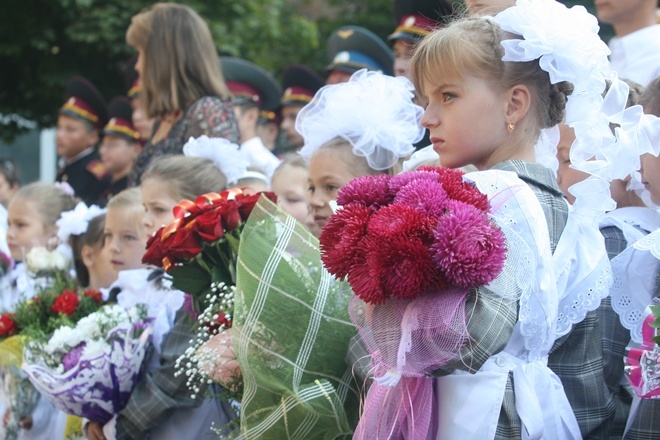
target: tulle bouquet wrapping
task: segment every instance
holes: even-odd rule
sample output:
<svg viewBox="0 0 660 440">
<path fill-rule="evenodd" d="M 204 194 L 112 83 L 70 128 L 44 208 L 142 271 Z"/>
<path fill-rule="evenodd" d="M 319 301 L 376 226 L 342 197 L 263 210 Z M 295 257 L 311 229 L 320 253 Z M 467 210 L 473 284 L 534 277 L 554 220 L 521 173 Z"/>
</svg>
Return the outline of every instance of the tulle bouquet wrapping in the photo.
<svg viewBox="0 0 660 440">
<path fill-rule="evenodd" d="M 23 368 L 30 380 L 43 396 L 64 412 L 104 424 L 124 407 L 138 379 L 141 366 L 149 344 L 151 331 L 145 308 L 140 305 L 126 309 L 117 305 L 105 305 L 95 312 L 79 320 L 75 326 L 63 326 L 57 329 L 47 341 L 33 341 L 26 343 L 23 354 Z"/>
<path fill-rule="evenodd" d="M 486 285 L 502 272 L 507 253 L 504 234 L 489 216 L 490 202 L 473 184 L 464 180 L 462 171 L 433 167 L 421 167 L 392 177 L 386 175 L 368 176 L 352 180 L 340 190 L 337 201 L 342 207 L 329 220 L 320 238 L 323 263 L 330 273 L 349 282 L 357 298 L 351 305 L 351 318 L 358 328 L 371 356 L 375 384 L 371 386 L 358 430 L 374 434 L 390 432 L 410 439 L 425 433 L 433 413 L 432 385 L 427 376 L 455 357 L 466 342 L 468 336 L 464 310 L 468 289 Z M 406 424 L 416 432 L 401 432 L 406 418 L 415 422 Z"/>
<path fill-rule="evenodd" d="M 190 295 L 184 305 L 198 321 L 197 337 L 177 363 L 178 374 L 186 374 L 193 395 L 197 394 L 205 383 L 212 382 L 212 370 L 218 360 L 216 354 L 208 350 L 199 350 L 209 339 L 232 326 L 233 303 L 236 275 L 236 261 L 243 228 L 247 219 L 262 193 L 248 195 L 238 188 L 218 193 L 211 193 L 200 196 L 195 201 L 183 200 L 173 209 L 175 221 L 158 230 L 148 242 L 143 262 L 164 268 L 174 287 Z M 268 199 L 275 200 L 274 193 L 263 193 Z"/>
<path fill-rule="evenodd" d="M 660 399 L 660 335 L 658 331 L 660 328 L 660 305 L 653 305 L 646 308 L 646 315 L 642 327 L 642 333 L 643 341 L 640 347 L 629 348 L 625 359 L 626 363 L 624 370 L 634 390 L 639 397 L 646 399 Z"/>
<path fill-rule="evenodd" d="M 40 395 L 30 382 L 21 367 L 23 360 L 23 347 L 31 341 L 43 341 L 59 327 L 63 325 L 74 325 L 77 321 L 95 311 L 101 306 L 101 295 L 99 291 L 78 289 L 71 281 L 62 276 L 54 278 L 54 284 L 38 291 L 35 297 L 20 302 L 13 313 L 0 314 L 0 381 L 10 414 L 10 420 L 6 429 L 6 439 L 15 439 L 19 432 L 18 422 L 21 418 L 30 416 L 37 404 Z"/>
<path fill-rule="evenodd" d="M 263 197 L 254 209 L 243 231 L 238 258 L 234 321 L 232 329 L 232 344 L 244 381 L 238 428 L 222 437 L 228 439 L 283 438 L 328 439 L 351 438 L 358 413 L 358 392 L 350 367 L 344 362 L 349 341 L 357 333 L 348 316 L 348 303 L 353 296 L 347 283 L 335 279 L 322 267 L 318 241 L 305 227 L 268 200 Z"/>
</svg>

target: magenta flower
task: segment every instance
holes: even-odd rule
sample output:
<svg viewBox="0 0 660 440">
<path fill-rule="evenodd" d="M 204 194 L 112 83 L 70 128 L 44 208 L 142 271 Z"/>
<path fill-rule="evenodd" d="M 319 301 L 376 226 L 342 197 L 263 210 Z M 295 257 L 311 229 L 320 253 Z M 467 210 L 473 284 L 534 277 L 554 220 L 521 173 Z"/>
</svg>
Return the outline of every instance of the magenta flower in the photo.
<svg viewBox="0 0 660 440">
<path fill-rule="evenodd" d="M 436 172 L 428 171 L 423 171 L 417 170 L 415 171 L 405 172 L 394 176 L 390 179 L 389 184 L 390 192 L 394 194 L 399 192 L 401 188 L 407 185 L 412 182 L 424 181 L 439 182 L 439 176 Z"/>
<path fill-rule="evenodd" d="M 428 216 L 438 218 L 444 214 L 447 203 L 447 195 L 442 186 L 436 181 L 422 180 L 418 180 L 402 186 L 396 195 L 393 203 L 409 206 L 415 208 L 422 213 Z"/>
<path fill-rule="evenodd" d="M 351 204 L 332 215 L 323 229 L 320 238 L 321 258 L 327 270 L 338 278 L 343 279 L 348 275 L 350 267 L 354 264 L 360 241 L 367 234 L 367 227 L 372 211 L 363 205 Z"/>
<path fill-rule="evenodd" d="M 388 183 L 391 176 L 384 174 L 380 174 L 373 176 L 365 176 L 354 179 L 342 187 L 338 194 L 337 203 L 342 206 L 346 206 L 353 203 L 377 209 L 382 206 L 390 204 L 394 197 L 390 193 Z"/>
<path fill-rule="evenodd" d="M 449 212 L 439 219 L 435 233 L 435 242 L 431 247 L 434 254 L 433 259 L 448 281 L 455 286 L 466 288 L 485 285 L 495 279 L 502 270 L 506 256 L 505 239 L 502 232 L 488 217 L 484 212 L 473 206 L 462 202 L 454 201 L 449 203 Z"/>
</svg>

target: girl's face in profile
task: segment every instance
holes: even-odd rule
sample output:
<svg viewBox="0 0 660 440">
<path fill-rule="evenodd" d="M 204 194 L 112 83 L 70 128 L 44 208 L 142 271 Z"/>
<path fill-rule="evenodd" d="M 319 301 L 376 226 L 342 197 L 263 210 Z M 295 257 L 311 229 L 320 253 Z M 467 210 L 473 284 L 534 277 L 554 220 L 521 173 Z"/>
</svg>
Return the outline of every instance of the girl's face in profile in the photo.
<svg viewBox="0 0 660 440">
<path fill-rule="evenodd" d="M 322 229 L 333 212 L 328 202 L 337 200 L 338 191 L 351 180 L 368 174 L 366 170 L 362 173 L 357 171 L 358 167 L 351 163 L 350 158 L 358 159 L 342 147 L 321 149 L 315 152 L 310 161 L 308 183 L 309 200 L 312 216 L 318 228 Z"/>
<path fill-rule="evenodd" d="M 141 187 L 142 196 L 145 212 L 142 223 L 146 232 L 147 236 L 151 236 L 161 227 L 168 224 L 174 220 L 174 216 L 172 210 L 178 202 L 170 194 L 171 186 L 159 179 L 151 178 L 147 178 L 142 182 Z"/>
<path fill-rule="evenodd" d="M 36 201 L 28 200 L 20 198 L 13 198 L 8 207 L 8 227 L 6 237 L 12 259 L 16 261 L 22 261 L 27 253 L 34 247 L 42 246 L 47 247 L 49 241 L 54 235 L 54 228 L 50 228 L 43 224 L 41 220 L 41 216 L 38 210 Z"/>
</svg>

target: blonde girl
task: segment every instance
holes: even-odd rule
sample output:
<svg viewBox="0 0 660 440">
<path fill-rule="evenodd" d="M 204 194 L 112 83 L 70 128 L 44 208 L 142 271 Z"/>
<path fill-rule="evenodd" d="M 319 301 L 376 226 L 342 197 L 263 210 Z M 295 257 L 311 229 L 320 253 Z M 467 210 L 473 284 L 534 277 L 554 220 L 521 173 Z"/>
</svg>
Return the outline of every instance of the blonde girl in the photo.
<svg viewBox="0 0 660 440">
<path fill-rule="evenodd" d="M 26 276 L 24 260 L 26 255 L 35 247 L 54 247 L 57 230 L 56 222 L 62 212 L 70 210 L 75 206 L 76 201 L 71 192 L 66 191 L 57 185 L 38 182 L 23 186 L 11 200 L 8 209 L 8 226 L 6 238 L 12 259 L 17 263 L 13 270 L 3 278 L 4 287 L 1 294 L 3 311 L 12 311 L 21 294 L 28 298 L 34 295 L 34 287 L 30 277 Z"/>
<path fill-rule="evenodd" d="M 506 231 L 509 253 L 503 274 L 491 284 L 469 290 L 464 305 L 467 343 L 448 361 L 439 362 L 436 369 L 417 380 L 433 389 L 431 401 L 423 406 L 416 401 L 399 401 L 415 416 L 407 418 L 404 412 L 389 412 L 395 419 L 393 437 L 412 430 L 420 438 L 452 439 L 607 437 L 613 406 L 607 395 L 602 370 L 602 356 L 595 309 L 606 292 L 609 266 L 602 240 L 593 219 L 571 214 L 551 171 L 535 162 L 534 146 L 542 129 L 551 127 L 563 120 L 569 78 L 580 95 L 601 91 L 591 84 L 592 79 L 604 88 L 603 76 L 593 77 L 594 71 L 578 69 L 587 58 L 602 57 L 589 66 L 606 66 L 603 44 L 593 30 L 596 20 L 579 7 L 569 11 L 562 5 L 550 0 L 519 0 L 517 5 L 493 17 L 463 19 L 430 34 L 419 45 L 409 65 L 416 88 L 428 103 L 420 123 L 430 131 L 431 140 L 443 166 L 454 168 L 472 164 L 480 171 L 464 176 L 494 200 L 492 218 Z M 357 431 L 356 438 L 390 438 L 377 421 L 385 409 L 373 406 L 364 413 Z M 610 205 L 607 182 L 597 178 L 588 189 L 594 190 L 589 201 Z M 376 377 L 373 403 L 391 386 L 400 386 L 386 377 Z M 422 334 L 407 346 L 429 347 L 428 360 L 432 362 L 434 341 Z M 554 24 L 568 22 L 581 33 L 568 35 L 554 29 Z M 527 248 L 532 259 L 517 259 L 517 252 Z M 604 206 L 591 206 L 582 215 L 597 211 L 604 212 Z M 510 275 L 522 282 L 503 282 Z M 572 115 L 576 122 L 585 116 Z M 411 380 L 402 378 L 404 387 Z"/>
<path fill-rule="evenodd" d="M 307 199 L 307 181 L 309 173 L 307 164 L 300 156 L 293 154 L 285 156 L 282 162 L 276 169 L 271 179 L 271 190 L 277 195 L 278 205 L 311 231 L 317 238 L 321 230 L 317 228 L 312 218 Z"/>
</svg>

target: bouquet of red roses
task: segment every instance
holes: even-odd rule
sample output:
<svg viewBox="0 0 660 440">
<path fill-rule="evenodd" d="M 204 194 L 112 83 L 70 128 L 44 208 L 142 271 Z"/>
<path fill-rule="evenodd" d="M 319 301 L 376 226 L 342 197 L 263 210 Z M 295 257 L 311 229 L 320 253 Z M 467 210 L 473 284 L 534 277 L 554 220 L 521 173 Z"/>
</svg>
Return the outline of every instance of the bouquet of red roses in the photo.
<svg viewBox="0 0 660 440">
<path fill-rule="evenodd" d="M 202 385 L 208 382 L 210 373 L 220 361 L 218 353 L 200 349 L 212 338 L 232 326 L 234 298 L 236 279 L 236 263 L 242 230 L 253 208 L 262 194 L 272 201 L 276 200 L 274 193 L 259 193 L 249 196 L 239 189 L 233 189 L 218 193 L 211 193 L 200 196 L 194 201 L 184 200 L 174 207 L 175 221 L 157 231 L 147 244 L 147 251 L 143 257 L 144 263 L 163 267 L 171 279 L 173 287 L 189 294 L 184 304 L 199 322 L 196 338 L 176 363 L 177 375 L 186 374 L 193 395 L 199 393 Z M 234 386 L 228 387 L 238 391 L 230 397 L 240 397 L 240 377 L 236 377 Z"/>
<path fill-rule="evenodd" d="M 499 274 L 503 267 L 506 256 L 504 235 L 488 216 L 490 205 L 486 196 L 470 183 L 463 180 L 463 173 L 458 170 L 426 166 L 391 177 L 387 175 L 367 176 L 353 180 L 341 189 L 337 202 L 342 208 L 331 217 L 322 232 L 320 239 L 323 262 L 329 272 L 341 279 L 347 278 L 355 294 L 367 303 L 380 304 L 389 298 L 412 299 L 428 292 L 438 292 L 450 287 L 469 288 L 488 284 Z"/>
<path fill-rule="evenodd" d="M 173 287 L 192 295 L 204 306 L 210 302 L 205 298 L 213 283 L 223 283 L 230 286 L 235 284 L 235 267 L 242 228 L 262 193 L 247 196 L 241 189 L 232 189 L 219 193 L 209 193 L 198 197 L 195 201 L 183 200 L 173 208 L 175 220 L 168 225 L 161 228 L 147 241 L 147 250 L 143 257 L 143 263 L 163 267 L 172 279 Z M 272 193 L 263 193 L 267 197 L 274 201 L 276 196 Z"/>
</svg>

